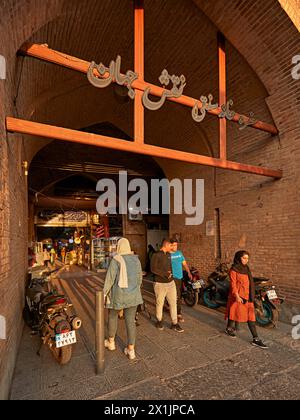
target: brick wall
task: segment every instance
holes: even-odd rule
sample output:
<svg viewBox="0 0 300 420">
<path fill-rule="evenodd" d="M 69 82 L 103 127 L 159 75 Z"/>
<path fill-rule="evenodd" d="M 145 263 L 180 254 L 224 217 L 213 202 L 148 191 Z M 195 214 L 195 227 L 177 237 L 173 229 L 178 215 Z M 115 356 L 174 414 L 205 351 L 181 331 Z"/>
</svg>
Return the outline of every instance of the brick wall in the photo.
<svg viewBox="0 0 300 420">
<path fill-rule="evenodd" d="M 1 254 L 0 273 L 0 314 L 5 317 L 7 335 L 6 340 L 0 340 L 0 399 L 7 398 L 8 387 L 13 373 L 16 355 L 23 325 L 21 317 L 24 300 L 24 283 L 27 261 L 27 185 L 22 166 L 23 159 L 21 138 L 17 137 L 13 140 L 7 138 L 2 126 L 1 129 L 1 153 L 0 202 L 0 250 Z"/>
<path fill-rule="evenodd" d="M 0 54 L 5 57 L 7 70 L 6 75 L 6 80 L 0 80 L 0 160 L 1 164 L 0 169 L 0 314 L 6 319 L 6 340 L 0 340 L 0 400 L 8 398 L 11 380 L 13 375 L 16 358 L 23 327 L 22 314 L 24 303 L 24 285 L 28 262 L 27 251 L 28 242 L 27 235 L 28 214 L 27 205 L 27 182 L 22 165 L 23 160 L 30 160 L 30 151 L 26 150 L 26 146 L 21 136 L 6 134 L 5 121 L 6 116 L 19 116 L 18 110 L 13 101 L 17 95 L 18 75 L 18 60 L 16 60 L 16 52 L 23 43 L 47 18 L 47 9 L 44 3 L 42 14 L 39 7 L 43 2 L 28 1 L 15 3 L 7 1 L 1 5 L 0 30 Z M 53 1 L 53 8 L 51 12 L 55 15 L 55 4 L 60 2 Z"/>
</svg>

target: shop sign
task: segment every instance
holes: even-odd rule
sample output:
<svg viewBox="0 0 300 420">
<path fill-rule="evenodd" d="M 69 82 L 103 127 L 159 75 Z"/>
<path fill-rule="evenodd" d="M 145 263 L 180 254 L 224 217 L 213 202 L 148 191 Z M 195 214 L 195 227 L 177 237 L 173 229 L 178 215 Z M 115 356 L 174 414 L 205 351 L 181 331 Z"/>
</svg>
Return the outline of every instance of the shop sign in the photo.
<svg viewBox="0 0 300 420">
<path fill-rule="evenodd" d="M 88 213 L 81 211 L 69 211 L 62 213 L 53 212 L 49 211 L 49 212 L 42 211 L 37 215 L 35 220 L 35 224 L 39 226 L 50 227 L 87 227 L 89 223 L 88 217 Z"/>
</svg>

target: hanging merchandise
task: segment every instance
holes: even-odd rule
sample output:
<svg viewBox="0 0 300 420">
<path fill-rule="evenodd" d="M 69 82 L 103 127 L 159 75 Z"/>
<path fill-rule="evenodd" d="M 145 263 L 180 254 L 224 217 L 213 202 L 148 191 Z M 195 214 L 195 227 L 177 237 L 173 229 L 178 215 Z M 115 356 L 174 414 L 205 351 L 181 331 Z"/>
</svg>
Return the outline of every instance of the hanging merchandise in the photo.
<svg viewBox="0 0 300 420">
<path fill-rule="evenodd" d="M 76 245 L 80 245 L 81 243 L 81 239 L 79 231 L 75 230 L 74 235 L 74 241 Z"/>
<path fill-rule="evenodd" d="M 100 238 L 92 240 L 92 269 L 96 271 L 100 271 L 107 270 L 111 260 L 116 253 L 117 249 L 117 243 L 120 237 L 114 237 L 110 238 Z"/>
<path fill-rule="evenodd" d="M 96 238 L 103 238 L 105 235 L 105 229 L 103 225 L 102 224 L 98 226 L 97 225 L 96 232 Z"/>
</svg>

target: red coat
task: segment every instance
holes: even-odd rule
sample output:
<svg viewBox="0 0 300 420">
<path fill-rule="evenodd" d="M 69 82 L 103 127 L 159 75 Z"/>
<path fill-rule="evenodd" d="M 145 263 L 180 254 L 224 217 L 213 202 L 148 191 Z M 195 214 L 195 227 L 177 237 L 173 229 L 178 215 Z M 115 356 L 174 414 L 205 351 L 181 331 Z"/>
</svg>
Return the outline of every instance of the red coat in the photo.
<svg viewBox="0 0 300 420">
<path fill-rule="evenodd" d="M 245 304 L 236 302 L 236 294 L 238 293 L 240 297 L 248 301 L 249 299 L 249 295 L 250 283 L 248 275 L 235 272 L 236 271 L 231 270 L 229 274 L 230 276 L 230 290 L 225 318 L 237 322 L 244 323 L 249 321 L 254 322 L 256 321 L 254 303 L 248 302 Z"/>
</svg>

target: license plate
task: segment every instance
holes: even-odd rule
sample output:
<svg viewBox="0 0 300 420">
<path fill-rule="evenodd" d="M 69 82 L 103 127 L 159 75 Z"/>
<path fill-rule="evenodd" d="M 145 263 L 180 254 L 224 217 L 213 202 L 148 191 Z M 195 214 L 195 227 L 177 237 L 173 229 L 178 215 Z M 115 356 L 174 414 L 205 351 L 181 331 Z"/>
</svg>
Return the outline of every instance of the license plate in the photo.
<svg viewBox="0 0 300 420">
<path fill-rule="evenodd" d="M 76 343 L 76 333 L 75 331 L 71 331 L 66 333 L 61 334 L 57 334 L 55 338 L 56 342 L 56 348 L 59 348 Z"/>
<path fill-rule="evenodd" d="M 277 294 L 275 290 L 269 290 L 268 292 L 267 290 L 267 295 L 270 301 L 271 300 L 278 299 L 278 298 Z"/>
<path fill-rule="evenodd" d="M 196 282 L 192 284 L 193 289 L 200 289 L 202 286 L 201 282 L 199 281 Z"/>
</svg>

